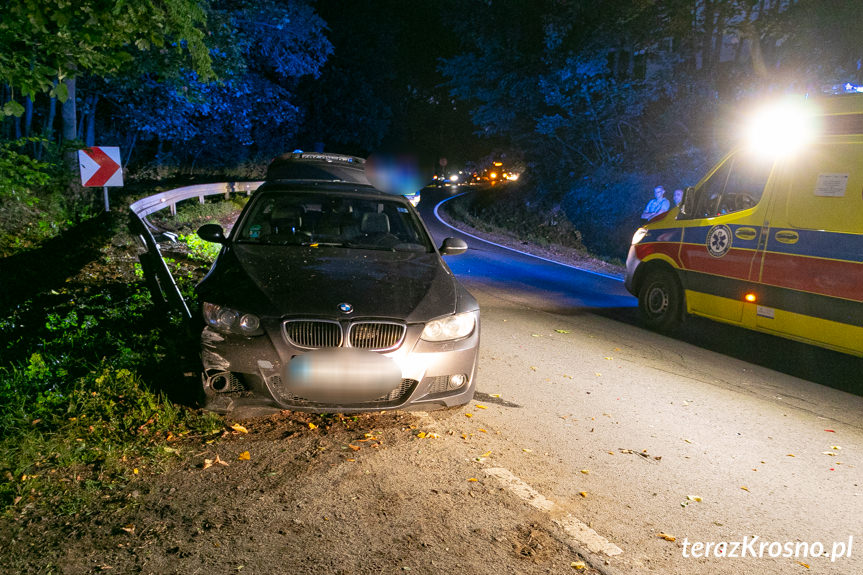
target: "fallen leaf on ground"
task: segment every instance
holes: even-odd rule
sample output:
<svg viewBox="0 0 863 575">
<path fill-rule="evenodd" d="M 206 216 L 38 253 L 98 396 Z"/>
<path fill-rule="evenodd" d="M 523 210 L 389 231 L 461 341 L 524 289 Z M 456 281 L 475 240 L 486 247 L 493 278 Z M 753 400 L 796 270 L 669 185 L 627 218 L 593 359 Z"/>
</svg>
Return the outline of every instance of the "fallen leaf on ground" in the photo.
<svg viewBox="0 0 863 575">
<path fill-rule="evenodd" d="M 179 455 L 179 450 L 169 447 L 163 447 L 163 450 L 167 453 L 171 453 Z"/>
<path fill-rule="evenodd" d="M 795 457 L 795 455 L 793 454 L 787 454 L 788 457 Z"/>
<path fill-rule="evenodd" d="M 501 394 L 490 394 L 490 397 L 499 398 L 501 397 Z"/>
<path fill-rule="evenodd" d="M 246 434 L 248 432 L 247 428 L 242 425 L 238 424 L 234 424 L 229 427 L 235 431 Z"/>
<path fill-rule="evenodd" d="M 422 439 L 426 437 L 426 433 L 424 432 L 420 432 L 416 434 L 416 436 L 417 438 Z"/>
<path fill-rule="evenodd" d="M 530 453 L 532 452 L 532 450 L 528 448 L 523 448 L 523 452 Z"/>
<path fill-rule="evenodd" d="M 832 429 L 825 429 L 824 431 L 827 432 L 834 433 L 836 432 Z"/>
<path fill-rule="evenodd" d="M 472 477 L 467 480 L 469 482 L 478 482 L 478 479 L 473 477 Z"/>
<path fill-rule="evenodd" d="M 246 461 L 250 460 L 250 452 L 248 451 L 244 451 L 239 454 L 238 459 L 242 461 Z"/>
<path fill-rule="evenodd" d="M 139 474 L 139 470 L 138 468 L 134 468 L 133 470 L 133 474 L 137 475 Z"/>
<path fill-rule="evenodd" d="M 491 455 L 492 451 L 488 451 L 481 456 L 483 457 L 489 457 Z"/>
<path fill-rule="evenodd" d="M 683 440 L 685 443 L 692 444 L 693 442 L 691 440 L 684 438 Z"/>
<path fill-rule="evenodd" d="M 586 491 L 580 491 L 579 493 L 583 498 L 587 498 L 587 494 L 588 495 Z"/>
<path fill-rule="evenodd" d="M 586 475 L 590 473 L 588 469 L 584 469 L 580 470 L 581 473 Z"/>
<path fill-rule="evenodd" d="M 121 528 L 124 531 L 130 534 L 134 534 L 135 530 L 135 524 L 131 524 Z"/>
<path fill-rule="evenodd" d="M 474 406 L 478 409 L 487 409 L 487 406 L 479 404 L 478 404 Z"/>
<path fill-rule="evenodd" d="M 821 453 L 830 456 L 836 456 L 837 454 L 835 452 L 831 451 L 825 451 Z"/>
<path fill-rule="evenodd" d="M 436 433 L 428 433 L 426 437 L 432 439 L 440 438 L 440 435 Z"/>
<path fill-rule="evenodd" d="M 745 486 L 741 486 L 741 489 L 745 491 L 750 492 L 750 490 Z"/>
<path fill-rule="evenodd" d="M 318 426 L 313 423 L 310 422 L 308 423 L 309 429 L 313 430 L 317 428 L 317 427 Z"/>
<path fill-rule="evenodd" d="M 831 449 L 835 450 L 839 450 L 843 449 L 839 446 L 833 445 L 835 446 L 831 446 Z"/>
<path fill-rule="evenodd" d="M 810 565 L 800 561 L 797 561 L 795 562 L 807 569 L 810 569 Z"/>
<path fill-rule="evenodd" d="M 578 570 L 581 570 L 586 568 L 586 564 L 582 561 L 578 561 L 574 562 L 571 562 L 570 566 Z"/>
<path fill-rule="evenodd" d="M 473 417 L 473 414 L 471 413 L 465 413 L 465 416 L 469 418 Z"/>
<path fill-rule="evenodd" d="M 560 329 L 556 329 L 555 332 L 562 334 L 568 334 L 572 332 L 570 330 Z"/>
<path fill-rule="evenodd" d="M 348 446 L 351 450 L 356 451 L 358 451 L 362 448 L 359 446 L 355 446 L 351 444 L 348 444 Z"/>
<path fill-rule="evenodd" d="M 532 371 L 536 371 L 537 370 L 536 366 L 530 366 L 530 368 Z"/>
<path fill-rule="evenodd" d="M 605 357 L 604 358 L 604 359 L 609 360 L 613 360 L 613 357 L 607 356 Z"/>
<path fill-rule="evenodd" d="M 657 534 L 658 537 L 663 539 L 667 541 L 673 542 L 676 541 L 676 537 L 672 535 L 662 532 L 661 532 Z"/>
<path fill-rule="evenodd" d="M 480 428 L 477 430 L 483 433 L 487 433 L 487 430 L 483 428 Z"/>
<path fill-rule="evenodd" d="M 701 502 L 702 500 L 703 499 L 699 496 L 695 495 L 688 495 L 687 498 L 690 501 Z"/>
</svg>

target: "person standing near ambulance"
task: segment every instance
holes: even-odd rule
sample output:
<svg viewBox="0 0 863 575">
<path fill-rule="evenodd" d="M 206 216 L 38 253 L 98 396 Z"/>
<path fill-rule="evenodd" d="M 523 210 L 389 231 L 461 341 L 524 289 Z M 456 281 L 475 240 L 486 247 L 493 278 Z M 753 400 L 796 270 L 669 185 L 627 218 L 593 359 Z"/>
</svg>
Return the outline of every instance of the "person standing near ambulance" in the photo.
<svg viewBox="0 0 863 575">
<path fill-rule="evenodd" d="M 654 188 L 654 199 L 650 200 L 641 216 L 642 223 L 645 223 L 654 217 L 669 210 L 670 206 L 668 199 L 664 197 L 665 193 L 664 187 L 660 185 Z"/>
</svg>

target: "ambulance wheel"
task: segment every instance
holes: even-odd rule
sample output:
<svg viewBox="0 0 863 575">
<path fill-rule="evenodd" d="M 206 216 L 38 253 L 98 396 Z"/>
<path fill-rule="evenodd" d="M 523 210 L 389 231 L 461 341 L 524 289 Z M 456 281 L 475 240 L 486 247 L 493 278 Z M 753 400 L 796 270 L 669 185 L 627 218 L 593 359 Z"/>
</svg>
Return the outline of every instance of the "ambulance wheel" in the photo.
<svg viewBox="0 0 863 575">
<path fill-rule="evenodd" d="M 650 271 L 641 285 L 638 298 L 641 315 L 648 327 L 660 331 L 670 331 L 680 323 L 683 298 L 681 288 L 674 274 L 670 271 L 662 269 Z"/>
</svg>

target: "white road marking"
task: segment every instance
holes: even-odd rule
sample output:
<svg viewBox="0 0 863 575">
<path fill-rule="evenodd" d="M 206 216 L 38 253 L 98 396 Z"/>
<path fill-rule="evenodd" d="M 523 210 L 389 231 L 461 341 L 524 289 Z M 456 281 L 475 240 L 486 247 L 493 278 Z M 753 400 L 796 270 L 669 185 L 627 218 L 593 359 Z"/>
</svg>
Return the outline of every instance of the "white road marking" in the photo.
<svg viewBox="0 0 863 575">
<path fill-rule="evenodd" d="M 439 214 L 439 208 L 443 203 L 461 196 L 469 192 L 464 192 L 445 199 L 437 204 L 434 209 L 434 214 L 438 221 L 447 227 L 459 233 L 488 244 L 507 250 L 550 263 L 566 267 L 620 282 L 625 281 L 620 277 L 611 275 L 560 262 L 525 252 L 509 247 L 495 243 L 464 231 L 457 228 L 444 221 Z"/>
<path fill-rule="evenodd" d="M 587 525 L 571 515 L 568 515 L 562 519 L 552 520 L 579 545 L 594 553 L 602 553 L 608 556 L 614 556 L 623 553 L 622 549 L 607 540 Z M 533 507 L 546 512 L 551 512 L 555 507 L 555 503 L 542 495 L 507 469 L 503 468 L 488 468 L 484 470 L 486 474 L 495 478 L 500 482 L 510 491 Z"/>
<path fill-rule="evenodd" d="M 594 553 L 602 553 L 608 556 L 614 556 L 622 553 L 622 549 L 610 542 L 584 523 L 569 514 L 562 519 L 555 519 L 554 522 L 566 532 L 572 538 Z"/>
<path fill-rule="evenodd" d="M 526 501 L 529 505 L 546 512 L 550 512 L 554 507 L 554 502 L 546 498 L 508 470 L 504 468 L 486 468 L 485 473 L 496 478 L 509 490 L 517 496 Z"/>
</svg>

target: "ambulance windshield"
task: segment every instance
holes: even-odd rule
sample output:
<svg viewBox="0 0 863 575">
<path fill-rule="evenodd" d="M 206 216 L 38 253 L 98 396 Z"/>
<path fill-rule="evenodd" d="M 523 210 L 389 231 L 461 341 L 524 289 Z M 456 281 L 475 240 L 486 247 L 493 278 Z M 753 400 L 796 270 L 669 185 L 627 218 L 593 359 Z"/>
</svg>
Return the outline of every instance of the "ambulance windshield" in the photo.
<svg viewBox="0 0 863 575">
<path fill-rule="evenodd" d="M 744 210 L 755 207 L 760 201 L 773 165 L 772 161 L 760 156 L 739 152 L 727 158 L 702 184 L 687 195 L 684 207 L 677 219 L 689 219 L 715 217 Z"/>
</svg>

